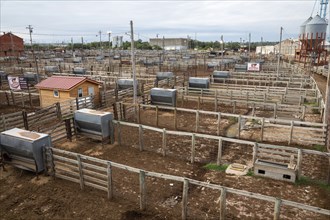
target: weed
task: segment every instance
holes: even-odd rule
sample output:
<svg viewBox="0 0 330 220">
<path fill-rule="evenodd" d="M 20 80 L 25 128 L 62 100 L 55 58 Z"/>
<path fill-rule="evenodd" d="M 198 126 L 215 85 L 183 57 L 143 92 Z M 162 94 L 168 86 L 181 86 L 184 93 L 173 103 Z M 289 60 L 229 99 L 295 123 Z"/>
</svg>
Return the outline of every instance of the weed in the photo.
<svg viewBox="0 0 330 220">
<path fill-rule="evenodd" d="M 319 145 L 317 144 L 313 146 L 314 149 L 318 151 L 325 152 L 326 151 L 326 147 L 323 145 Z"/>
<path fill-rule="evenodd" d="M 209 170 L 221 171 L 225 171 L 227 169 L 228 165 L 224 164 L 223 165 L 219 165 L 212 163 L 208 163 L 210 164 L 206 164 L 206 165 L 202 167 Z"/>
<path fill-rule="evenodd" d="M 296 185 L 311 185 L 318 186 L 325 189 L 330 192 L 330 185 L 325 182 L 319 180 L 315 180 L 311 179 L 310 178 L 305 176 L 301 176 L 300 179 L 295 182 Z"/>
<path fill-rule="evenodd" d="M 254 172 L 251 170 L 249 170 L 246 175 L 249 176 L 254 176 Z"/>
<path fill-rule="evenodd" d="M 237 123 L 238 122 L 238 118 L 236 117 L 229 117 L 228 119 L 231 124 Z"/>
</svg>

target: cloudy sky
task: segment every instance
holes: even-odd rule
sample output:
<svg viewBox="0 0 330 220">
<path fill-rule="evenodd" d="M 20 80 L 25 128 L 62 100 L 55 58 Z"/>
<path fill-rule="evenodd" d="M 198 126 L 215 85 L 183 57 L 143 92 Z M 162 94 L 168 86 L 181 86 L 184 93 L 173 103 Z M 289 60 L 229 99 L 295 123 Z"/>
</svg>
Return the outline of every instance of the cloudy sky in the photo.
<svg viewBox="0 0 330 220">
<path fill-rule="evenodd" d="M 85 0 L 36 0 L 32 1 L 24 0 L 0 0 L 0 32 L 12 32 L 23 38 L 27 42 L 29 38 L 27 26 L 33 25 L 33 38 L 36 43 L 53 42 L 51 43 L 70 42 L 72 37 L 74 42 L 81 42 L 81 36 L 85 42 L 99 41 L 98 32 L 102 30 L 102 40 L 108 40 L 107 31 L 112 31 L 112 36 L 119 35 L 124 35 L 124 41 L 130 37 L 124 33 L 130 30 L 130 19 L 134 22 L 135 39 L 139 37 L 144 41 L 157 36 L 167 38 L 174 37 L 185 37 L 189 36 L 194 39 L 205 41 L 212 41 L 219 40 L 222 34 L 225 41 L 248 41 L 248 36 L 251 32 L 252 41 L 259 42 L 262 36 L 265 41 L 279 41 L 280 26 L 284 27 L 283 38 L 297 38 L 299 33 L 299 27 L 311 14 L 316 15 L 320 9 L 319 0 L 303 0 L 219 0 L 215 1 L 191 0 L 144 1 L 134 0 L 127 1 L 115 0 L 101 0 L 97 1 Z"/>
</svg>

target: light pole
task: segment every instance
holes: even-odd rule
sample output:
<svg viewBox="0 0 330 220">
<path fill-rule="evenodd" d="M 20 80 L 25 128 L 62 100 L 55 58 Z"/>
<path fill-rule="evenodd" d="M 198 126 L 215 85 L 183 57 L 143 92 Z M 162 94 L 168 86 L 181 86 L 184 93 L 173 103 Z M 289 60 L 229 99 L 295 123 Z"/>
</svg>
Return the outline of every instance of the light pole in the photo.
<svg viewBox="0 0 330 220">
<path fill-rule="evenodd" d="M 111 53 L 111 33 L 113 32 L 109 31 L 106 33 L 108 34 L 109 46 L 109 72 L 110 74 L 111 64 L 111 55 L 110 57 Z"/>
</svg>

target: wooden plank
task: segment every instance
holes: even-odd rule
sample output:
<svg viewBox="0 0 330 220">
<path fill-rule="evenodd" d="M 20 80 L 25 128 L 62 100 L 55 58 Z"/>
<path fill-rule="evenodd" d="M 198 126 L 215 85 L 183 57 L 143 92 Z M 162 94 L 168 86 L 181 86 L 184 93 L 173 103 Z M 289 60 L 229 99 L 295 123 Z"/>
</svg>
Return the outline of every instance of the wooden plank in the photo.
<svg viewBox="0 0 330 220">
<path fill-rule="evenodd" d="M 139 174 L 139 178 L 140 194 L 140 210 L 142 210 L 142 211 L 146 209 L 146 190 L 145 177 L 145 173 L 142 169 Z"/>
<path fill-rule="evenodd" d="M 139 150 L 142 151 L 143 151 L 144 146 L 143 145 L 143 130 L 142 125 L 139 125 Z"/>
<path fill-rule="evenodd" d="M 162 152 L 163 156 L 166 156 L 166 130 L 167 129 L 163 128 L 162 137 Z"/>
<path fill-rule="evenodd" d="M 279 220 L 280 218 L 280 213 L 281 203 L 281 199 L 276 199 L 275 203 L 274 212 L 274 218 L 272 219 L 276 220 Z"/>
<path fill-rule="evenodd" d="M 113 197 L 113 188 L 112 173 L 111 163 L 109 160 L 107 163 L 107 183 L 108 195 L 108 199 L 112 199 Z"/>
<path fill-rule="evenodd" d="M 80 182 L 80 188 L 83 189 L 84 189 L 84 184 L 83 171 L 82 167 L 81 158 L 79 154 L 77 154 L 77 159 L 79 172 Z"/>
<path fill-rule="evenodd" d="M 194 163 L 195 159 L 195 134 L 192 134 L 192 138 L 191 151 L 191 163 Z"/>
<path fill-rule="evenodd" d="M 220 166 L 221 164 L 221 160 L 222 156 L 223 148 L 222 138 L 219 138 L 218 144 L 218 148 L 217 161 L 217 165 Z"/>
<path fill-rule="evenodd" d="M 187 217 L 188 205 L 188 193 L 189 185 L 189 181 L 188 179 L 184 179 L 183 183 L 183 187 L 182 202 L 182 219 L 185 220 L 186 220 L 188 216 Z"/>
<path fill-rule="evenodd" d="M 219 208 L 220 214 L 220 220 L 225 220 L 226 218 L 226 188 L 221 188 L 220 201 L 220 210 Z"/>
</svg>

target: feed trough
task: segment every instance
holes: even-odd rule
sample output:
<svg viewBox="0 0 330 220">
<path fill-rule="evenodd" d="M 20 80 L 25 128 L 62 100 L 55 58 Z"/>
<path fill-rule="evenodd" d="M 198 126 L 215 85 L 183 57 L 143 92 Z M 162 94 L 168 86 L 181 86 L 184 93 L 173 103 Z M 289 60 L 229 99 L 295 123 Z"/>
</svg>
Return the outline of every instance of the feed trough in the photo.
<svg viewBox="0 0 330 220">
<path fill-rule="evenodd" d="M 176 107 L 176 89 L 170 89 L 156 88 L 152 88 L 150 92 L 151 102 L 154 105 L 164 105 Z"/>
<path fill-rule="evenodd" d="M 51 138 L 48 134 L 33 132 L 17 128 L 14 128 L 0 133 L 0 145 L 1 155 L 5 162 L 13 165 L 22 169 L 33 171 L 38 173 L 44 170 L 44 166 L 43 147 L 51 147 Z"/>
<path fill-rule="evenodd" d="M 89 137 L 93 139 L 104 141 L 105 140 L 112 140 L 113 134 L 113 129 L 109 128 L 112 126 L 111 123 L 113 119 L 113 114 L 109 112 L 99 111 L 85 108 L 75 111 L 74 115 L 75 127 L 78 133 Z"/>
</svg>

